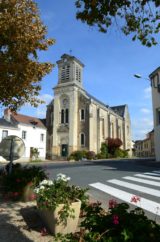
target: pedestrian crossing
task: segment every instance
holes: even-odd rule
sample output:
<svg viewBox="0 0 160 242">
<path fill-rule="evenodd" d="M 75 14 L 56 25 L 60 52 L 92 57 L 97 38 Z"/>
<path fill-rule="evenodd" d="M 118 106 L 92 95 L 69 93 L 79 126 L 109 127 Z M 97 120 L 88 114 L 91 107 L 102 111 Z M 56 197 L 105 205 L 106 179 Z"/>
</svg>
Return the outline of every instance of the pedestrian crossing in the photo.
<svg viewBox="0 0 160 242">
<path fill-rule="evenodd" d="M 106 180 L 106 184 L 99 182 L 93 183 L 88 185 L 90 186 L 101 191 L 102 191 L 107 194 L 130 204 L 135 205 L 156 215 L 160 216 L 160 188 L 159 190 L 160 184 L 160 170 L 157 171 L 147 172 L 140 174 L 137 173 L 132 176 L 126 176 L 122 177 L 119 179 L 112 179 Z M 136 204 L 133 203 L 131 198 L 134 196 L 139 196 L 139 193 L 142 193 L 142 196 L 140 196 L 140 201 L 137 201 Z M 146 198 L 146 194 L 153 197 L 151 199 Z"/>
</svg>

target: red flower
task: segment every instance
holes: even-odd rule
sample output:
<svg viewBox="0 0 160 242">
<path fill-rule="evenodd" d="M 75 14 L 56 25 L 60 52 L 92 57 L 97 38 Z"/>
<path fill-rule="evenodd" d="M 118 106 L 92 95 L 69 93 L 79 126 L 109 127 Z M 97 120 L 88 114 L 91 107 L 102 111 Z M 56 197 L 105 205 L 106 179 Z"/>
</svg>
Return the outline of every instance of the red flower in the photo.
<svg viewBox="0 0 160 242">
<path fill-rule="evenodd" d="M 135 196 L 132 196 L 130 201 L 134 203 L 140 202 L 141 198 L 139 196 L 133 195 Z"/>
<path fill-rule="evenodd" d="M 46 236 L 48 234 L 46 228 L 44 228 L 46 227 L 42 228 L 40 232 L 41 232 L 41 236 Z"/>
<path fill-rule="evenodd" d="M 115 225 L 119 224 L 119 217 L 117 215 L 113 215 L 113 222 Z"/>
<path fill-rule="evenodd" d="M 117 205 L 117 201 L 113 199 L 112 199 L 110 200 L 109 201 L 109 209 L 115 208 Z"/>
<path fill-rule="evenodd" d="M 16 197 L 20 194 L 18 192 L 14 192 L 13 195 L 15 197 Z"/>
</svg>

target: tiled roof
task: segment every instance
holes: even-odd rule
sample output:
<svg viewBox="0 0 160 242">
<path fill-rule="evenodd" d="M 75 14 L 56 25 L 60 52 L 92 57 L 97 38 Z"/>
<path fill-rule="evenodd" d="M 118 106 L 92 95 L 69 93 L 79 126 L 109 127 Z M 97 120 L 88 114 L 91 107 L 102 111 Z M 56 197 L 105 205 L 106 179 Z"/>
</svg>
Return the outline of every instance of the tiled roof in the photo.
<svg viewBox="0 0 160 242">
<path fill-rule="evenodd" d="M 17 125 L 13 123 L 9 122 L 3 118 L 0 118 L 0 126 L 2 126 L 8 128 L 17 128 Z"/>
<path fill-rule="evenodd" d="M 34 126 L 35 124 L 35 127 L 46 128 L 45 126 L 40 119 L 33 117 L 20 114 L 16 113 L 18 114 L 12 113 L 11 116 L 16 122 L 20 123 L 29 124 L 27 125 L 32 125 Z"/>
</svg>

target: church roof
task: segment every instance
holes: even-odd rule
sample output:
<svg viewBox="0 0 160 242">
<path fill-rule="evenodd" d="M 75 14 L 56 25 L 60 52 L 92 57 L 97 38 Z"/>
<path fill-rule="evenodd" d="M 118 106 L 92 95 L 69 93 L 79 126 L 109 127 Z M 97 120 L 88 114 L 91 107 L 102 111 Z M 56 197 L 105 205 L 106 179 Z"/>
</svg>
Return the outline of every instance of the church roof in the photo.
<svg viewBox="0 0 160 242">
<path fill-rule="evenodd" d="M 86 92 L 86 94 L 87 96 L 95 101 L 105 107 L 108 108 L 109 106 L 99 100 L 90 94 Z"/>
<path fill-rule="evenodd" d="M 114 106 L 110 108 L 116 113 L 122 117 L 124 117 L 126 105 L 120 105 L 118 106 Z"/>
</svg>

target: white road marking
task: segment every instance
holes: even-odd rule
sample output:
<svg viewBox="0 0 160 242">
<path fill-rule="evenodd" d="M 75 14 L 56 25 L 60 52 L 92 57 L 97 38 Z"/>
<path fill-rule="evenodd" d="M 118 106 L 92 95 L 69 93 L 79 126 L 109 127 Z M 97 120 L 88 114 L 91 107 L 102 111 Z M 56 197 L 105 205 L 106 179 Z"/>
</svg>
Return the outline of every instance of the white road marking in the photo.
<svg viewBox="0 0 160 242">
<path fill-rule="evenodd" d="M 160 170 L 156 171 L 154 171 L 152 172 L 159 173 L 160 173 Z"/>
<path fill-rule="evenodd" d="M 153 177 L 148 175 L 140 174 L 135 174 L 134 176 L 145 178 L 150 179 L 156 180 L 160 180 L 160 177 Z"/>
<path fill-rule="evenodd" d="M 160 176 L 160 174 L 156 173 L 152 173 L 154 172 L 150 173 L 152 172 L 147 172 L 143 174 L 154 176 Z"/>
<path fill-rule="evenodd" d="M 160 191 L 155 189 L 152 189 L 147 187 L 141 186 L 127 182 L 116 179 L 110 179 L 112 180 L 107 180 L 107 182 L 118 185 L 119 186 L 121 186 L 131 189 L 142 192 L 148 194 L 158 197 L 160 197 Z"/>
<path fill-rule="evenodd" d="M 114 188 L 110 186 L 106 185 L 102 183 L 96 182 L 98 183 L 89 184 L 90 186 L 102 191 L 106 193 L 124 201 L 133 205 L 136 205 L 137 207 L 141 207 L 141 208 L 150 212 L 157 215 L 160 215 L 160 204 L 156 202 L 146 199 L 142 197 L 141 196 L 140 201 L 135 204 L 136 203 L 131 202 L 132 195 L 133 197 L 134 195 L 132 194 L 119 189 Z"/>
<path fill-rule="evenodd" d="M 122 178 L 125 179 L 130 180 L 142 183 L 151 185 L 155 186 L 159 186 L 160 188 L 160 182 L 146 180 L 144 179 L 133 177 L 127 176 Z"/>
</svg>

